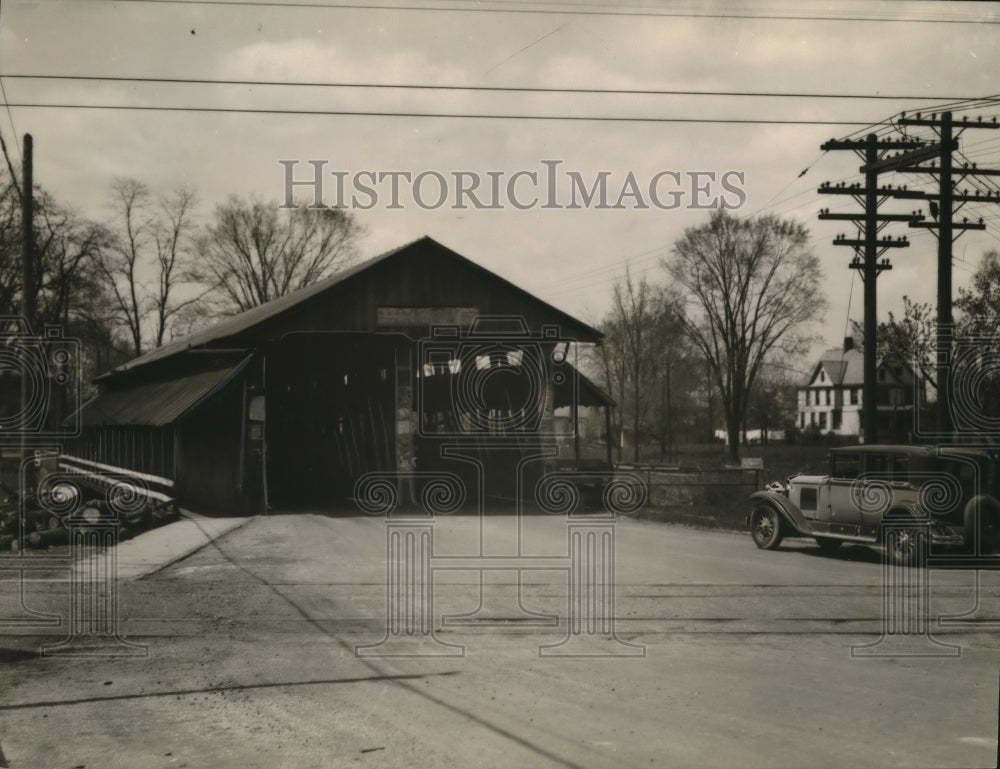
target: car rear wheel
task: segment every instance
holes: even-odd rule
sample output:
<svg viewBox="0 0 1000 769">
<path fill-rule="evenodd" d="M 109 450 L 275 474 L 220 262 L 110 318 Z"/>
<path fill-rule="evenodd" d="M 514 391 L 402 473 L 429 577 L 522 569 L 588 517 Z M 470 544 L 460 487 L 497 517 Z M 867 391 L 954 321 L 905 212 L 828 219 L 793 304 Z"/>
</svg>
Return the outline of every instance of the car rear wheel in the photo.
<svg viewBox="0 0 1000 769">
<path fill-rule="evenodd" d="M 783 536 L 780 518 L 776 510 L 767 506 L 761 506 L 754 509 L 751 515 L 750 524 L 750 532 L 753 540 L 758 548 L 769 550 L 777 548 L 782 540 Z"/>
<path fill-rule="evenodd" d="M 842 540 L 831 538 L 821 537 L 817 537 L 816 541 L 821 551 L 825 554 L 832 554 L 838 550 L 842 544 Z"/>
</svg>

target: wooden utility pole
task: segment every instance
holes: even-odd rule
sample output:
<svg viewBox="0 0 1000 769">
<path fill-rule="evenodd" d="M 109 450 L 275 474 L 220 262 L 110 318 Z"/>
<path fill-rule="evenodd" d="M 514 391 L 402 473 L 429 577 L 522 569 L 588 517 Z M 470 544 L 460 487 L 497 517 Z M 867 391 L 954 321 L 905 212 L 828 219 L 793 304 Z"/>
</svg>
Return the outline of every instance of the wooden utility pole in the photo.
<svg viewBox="0 0 1000 769">
<path fill-rule="evenodd" d="M 865 209 L 862 213 L 830 213 L 828 208 L 820 211 L 818 219 L 852 221 L 857 225 L 858 237 L 852 239 L 840 234 L 833 241 L 833 245 L 853 247 L 856 255 L 848 267 L 861 271 L 864 284 L 864 317 L 862 419 L 863 440 L 867 444 L 878 442 L 877 384 L 876 379 L 877 357 L 877 278 L 881 272 L 892 268 L 887 259 L 878 260 L 890 248 L 901 248 L 910 246 L 907 239 L 878 238 L 878 234 L 888 222 L 911 221 L 914 215 L 878 214 L 879 204 L 886 199 L 885 191 L 878 188 L 879 161 L 889 149 L 914 149 L 921 146 L 917 141 L 879 140 L 875 134 L 869 134 L 865 140 L 832 140 L 820 146 L 824 151 L 849 149 L 859 154 L 864 161 L 865 183 L 847 186 L 824 183 L 818 191 L 824 194 L 843 194 L 853 196 Z"/>
<path fill-rule="evenodd" d="M 957 193 L 955 189 L 956 177 L 999 176 L 1000 170 L 977 169 L 975 164 L 954 168 L 953 152 L 958 149 L 958 137 L 967 129 L 1000 129 L 995 116 L 990 123 L 979 119 L 973 121 L 965 117 L 961 121 L 954 120 L 952 112 L 942 112 L 939 118 L 936 112 L 926 119 L 919 112 L 913 117 L 902 116 L 899 122 L 901 126 L 921 126 L 933 128 L 939 137 L 938 152 L 931 158 L 939 161 L 941 167 L 914 164 L 914 159 L 901 158 L 893 162 L 893 169 L 902 172 L 920 172 L 938 176 L 939 190 L 937 194 L 927 194 L 931 209 L 933 220 L 921 223 L 911 223 L 912 227 L 924 227 L 937 232 L 938 241 L 937 288 L 936 371 L 937 381 L 936 432 L 943 437 L 950 437 L 954 429 L 951 412 L 951 349 L 953 337 L 952 284 L 952 261 L 953 241 L 967 229 L 985 230 L 985 222 L 953 221 L 958 208 L 968 202 L 1000 202 L 998 198 L 992 195 Z"/>
<path fill-rule="evenodd" d="M 36 299 L 35 295 L 33 217 L 33 141 L 30 134 L 25 134 L 23 141 L 22 174 L 22 310 L 28 335 L 33 332 Z M 28 454 L 28 415 L 32 392 L 32 379 L 30 369 L 30 352 L 25 347 L 22 351 L 22 368 L 20 410 L 23 422 L 21 426 L 21 461 L 26 461 Z"/>
<path fill-rule="evenodd" d="M 34 289 L 34 270 L 33 205 L 33 142 L 31 134 L 25 134 L 23 141 L 22 176 L 22 293 L 22 314 L 30 328 L 34 322 L 36 299 Z"/>
</svg>

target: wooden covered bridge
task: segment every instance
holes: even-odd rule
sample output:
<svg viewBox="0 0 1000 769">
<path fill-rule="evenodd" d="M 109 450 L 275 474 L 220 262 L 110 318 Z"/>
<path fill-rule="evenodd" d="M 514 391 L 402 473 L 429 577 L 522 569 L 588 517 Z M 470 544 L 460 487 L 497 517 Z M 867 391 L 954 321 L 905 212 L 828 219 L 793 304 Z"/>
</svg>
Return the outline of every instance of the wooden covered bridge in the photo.
<svg viewBox="0 0 1000 769">
<path fill-rule="evenodd" d="M 301 506 L 332 508 L 349 504 L 357 478 L 368 472 L 446 471 L 458 475 L 479 498 L 509 498 L 521 487 L 514 478 L 531 479 L 555 461 L 579 458 L 579 440 L 563 442 L 561 457 L 553 457 L 555 409 L 569 407 L 573 425 L 580 406 L 603 407 L 606 417 L 614 403 L 573 366 L 574 343 L 599 344 L 601 333 L 426 236 L 298 291 L 222 321 L 126 363 L 97 379 L 102 393 L 81 408 L 82 435 L 65 446 L 63 465 L 86 473 L 117 473 L 139 478 L 153 493 L 171 496 L 190 509 L 251 513 Z"/>
</svg>

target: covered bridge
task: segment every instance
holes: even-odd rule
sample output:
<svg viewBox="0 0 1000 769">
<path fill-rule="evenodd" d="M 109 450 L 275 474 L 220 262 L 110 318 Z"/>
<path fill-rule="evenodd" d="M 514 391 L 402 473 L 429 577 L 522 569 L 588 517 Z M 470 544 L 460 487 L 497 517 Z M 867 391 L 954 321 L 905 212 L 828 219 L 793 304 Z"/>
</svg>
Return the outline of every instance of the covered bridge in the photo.
<svg viewBox="0 0 1000 769">
<path fill-rule="evenodd" d="M 572 365 L 573 342 L 599 344 L 601 333 L 426 236 L 298 291 L 222 321 L 137 358 L 98 378 L 102 393 L 81 408 L 82 434 L 65 447 L 63 463 L 82 472 L 128 474 L 140 478 L 154 493 L 167 495 L 194 509 L 256 513 L 275 507 L 337 507 L 350 501 L 356 479 L 369 471 L 402 472 L 448 470 L 487 497 L 509 497 L 517 486 L 512 472 L 528 477 L 552 461 L 553 411 L 558 407 L 613 406 L 609 398 Z M 526 470 L 530 457 L 545 457 Z"/>
</svg>

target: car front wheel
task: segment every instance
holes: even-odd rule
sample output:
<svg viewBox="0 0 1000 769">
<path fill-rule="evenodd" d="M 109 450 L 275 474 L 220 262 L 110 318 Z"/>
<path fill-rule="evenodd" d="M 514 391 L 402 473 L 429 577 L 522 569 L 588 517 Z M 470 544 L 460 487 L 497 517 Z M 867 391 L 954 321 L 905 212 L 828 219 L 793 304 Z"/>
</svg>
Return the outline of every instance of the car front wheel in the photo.
<svg viewBox="0 0 1000 769">
<path fill-rule="evenodd" d="M 767 506 L 762 506 L 754 509 L 751 515 L 750 524 L 750 532 L 753 540 L 758 548 L 769 550 L 777 548 L 782 540 L 783 536 L 781 529 L 779 513 L 774 509 Z"/>
</svg>

